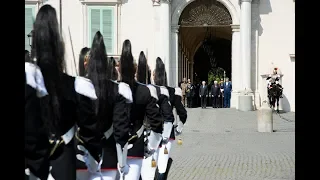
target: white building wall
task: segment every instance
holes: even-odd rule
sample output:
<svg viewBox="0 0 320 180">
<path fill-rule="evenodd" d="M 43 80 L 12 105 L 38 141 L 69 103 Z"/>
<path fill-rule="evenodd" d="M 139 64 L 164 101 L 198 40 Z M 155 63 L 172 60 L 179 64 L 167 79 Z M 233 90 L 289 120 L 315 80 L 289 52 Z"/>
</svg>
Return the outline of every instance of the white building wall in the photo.
<svg viewBox="0 0 320 180">
<path fill-rule="evenodd" d="M 79 55 L 82 48 L 86 46 L 84 43 L 84 37 L 83 35 L 84 31 L 83 20 L 84 16 L 82 10 L 83 6 L 79 0 L 70 0 L 66 1 L 62 0 L 62 7 L 63 5 L 62 12 L 62 22 L 63 36 L 65 44 L 66 53 L 65 55 L 67 67 L 67 70 L 68 74 L 73 75 L 77 75 L 78 71 L 78 65 Z M 54 1 L 58 1 L 60 0 L 56 0 Z"/>
<path fill-rule="evenodd" d="M 140 51 L 144 51 L 148 59 L 148 63 L 151 69 L 154 69 L 155 63 L 156 58 L 154 52 L 155 33 L 154 14 L 154 9 L 151 0 L 127 0 L 122 2 L 121 9 L 121 25 L 120 38 L 121 40 L 120 47 L 122 47 L 122 44 L 125 39 L 130 39 L 132 46 L 132 52 L 134 57 L 137 63 L 139 57 Z"/>
<path fill-rule="evenodd" d="M 294 70 L 294 61 L 291 61 L 289 54 L 294 54 L 295 33 L 294 32 L 295 27 L 294 8 L 294 4 L 293 0 L 260 0 L 260 4 L 259 8 L 261 21 L 260 23 L 259 38 L 259 72 L 262 74 L 269 74 L 273 67 L 278 67 L 283 75 L 282 80 L 282 85 L 284 88 L 284 96 L 282 100 L 281 98 L 282 109 L 286 111 L 295 111 L 295 100 L 294 83 L 295 79 Z M 260 92 L 262 88 L 266 88 L 265 81 L 262 80 L 260 75 Z"/>
</svg>

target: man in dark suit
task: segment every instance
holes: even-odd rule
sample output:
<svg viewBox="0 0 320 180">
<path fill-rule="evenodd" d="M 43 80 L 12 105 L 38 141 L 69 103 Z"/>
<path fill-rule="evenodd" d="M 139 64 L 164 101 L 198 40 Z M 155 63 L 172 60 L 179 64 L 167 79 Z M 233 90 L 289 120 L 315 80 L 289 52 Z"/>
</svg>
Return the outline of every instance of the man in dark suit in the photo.
<svg viewBox="0 0 320 180">
<path fill-rule="evenodd" d="M 187 87 L 186 91 L 187 101 L 187 106 L 188 108 L 192 108 L 193 102 L 193 100 L 192 100 L 194 96 L 195 92 L 194 91 L 194 85 L 192 84 L 190 79 L 188 79 Z"/>
<path fill-rule="evenodd" d="M 223 108 L 224 106 L 224 92 L 223 94 L 224 88 L 224 83 L 223 79 L 221 79 L 219 84 L 220 86 L 220 91 L 221 95 L 219 99 L 218 97 L 219 101 L 218 99 L 219 103 L 219 107 Z"/>
<path fill-rule="evenodd" d="M 224 107 L 226 108 L 230 108 L 230 102 L 232 89 L 232 85 L 230 81 L 229 83 L 229 78 L 226 78 L 226 82 L 224 84 Z"/>
<path fill-rule="evenodd" d="M 219 100 L 221 92 L 220 91 L 220 87 L 217 81 L 214 81 L 214 83 L 211 88 L 212 105 L 213 108 L 218 108 L 220 105 Z"/>
<path fill-rule="evenodd" d="M 200 86 L 199 93 L 201 100 L 201 106 L 202 108 L 206 108 L 207 98 L 208 93 L 208 89 L 205 83 L 205 81 L 202 81 L 202 85 Z"/>
</svg>

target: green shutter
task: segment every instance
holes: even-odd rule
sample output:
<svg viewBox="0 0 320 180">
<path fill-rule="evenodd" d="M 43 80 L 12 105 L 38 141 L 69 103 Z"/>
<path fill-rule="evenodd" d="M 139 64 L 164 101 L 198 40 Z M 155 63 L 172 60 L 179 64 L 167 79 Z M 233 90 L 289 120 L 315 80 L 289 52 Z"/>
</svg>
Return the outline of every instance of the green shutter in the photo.
<svg viewBox="0 0 320 180">
<path fill-rule="evenodd" d="M 100 31 L 100 27 L 101 15 L 100 16 L 101 12 L 100 9 L 91 9 L 90 12 L 90 16 L 89 31 L 90 35 L 89 33 L 89 45 L 91 48 L 92 41 L 96 32 L 99 31 Z"/>
<path fill-rule="evenodd" d="M 106 48 L 108 54 L 112 54 L 114 53 L 113 49 L 114 39 L 114 19 L 113 14 L 114 12 L 112 7 L 100 6 L 92 6 L 88 8 L 89 16 L 89 24 L 88 22 L 89 28 L 88 26 L 89 32 L 89 37 L 88 46 L 91 47 L 94 36 L 97 31 L 101 32 L 104 38 L 104 41 Z"/>
<path fill-rule="evenodd" d="M 33 19 L 35 7 L 29 6 L 25 6 L 25 49 L 30 51 L 29 38 L 26 36 L 32 31 L 33 27 L 33 25 L 34 17 Z"/>
<path fill-rule="evenodd" d="M 102 20 L 103 18 L 102 25 L 102 32 L 104 39 L 104 41 L 106 48 L 108 54 L 113 54 L 113 19 L 113 13 L 112 9 L 102 9 Z"/>
</svg>

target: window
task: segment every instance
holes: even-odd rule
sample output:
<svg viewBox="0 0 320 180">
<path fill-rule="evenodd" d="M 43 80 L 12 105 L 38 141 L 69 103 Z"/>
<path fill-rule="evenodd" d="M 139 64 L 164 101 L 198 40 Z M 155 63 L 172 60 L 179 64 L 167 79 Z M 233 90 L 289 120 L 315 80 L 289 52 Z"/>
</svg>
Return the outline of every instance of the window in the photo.
<svg viewBox="0 0 320 180">
<path fill-rule="evenodd" d="M 37 6 L 33 5 L 25 5 L 25 49 L 30 51 L 29 38 L 27 36 L 32 30 L 33 29 L 33 25 L 35 14 L 35 7 Z"/>
<path fill-rule="evenodd" d="M 115 39 L 114 12 L 114 7 L 108 6 L 88 6 L 88 47 L 92 47 L 91 46 L 95 33 L 99 30 L 103 36 L 106 49 L 108 54 L 115 54 L 115 50 L 116 48 L 114 46 L 116 38 Z"/>
</svg>

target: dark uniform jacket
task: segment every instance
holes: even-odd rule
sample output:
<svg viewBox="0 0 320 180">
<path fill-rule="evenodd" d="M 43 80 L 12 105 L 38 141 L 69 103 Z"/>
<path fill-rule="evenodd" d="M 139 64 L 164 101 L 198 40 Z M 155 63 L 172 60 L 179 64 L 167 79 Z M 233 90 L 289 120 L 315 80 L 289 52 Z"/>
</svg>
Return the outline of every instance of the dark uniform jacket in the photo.
<svg viewBox="0 0 320 180">
<path fill-rule="evenodd" d="M 106 101 L 100 100 L 99 103 L 105 103 L 105 108 L 97 115 L 93 118 L 86 118 L 81 121 L 81 126 L 79 131 L 79 135 L 85 146 L 89 151 L 92 156 L 98 161 L 99 155 L 100 157 L 103 150 L 103 161 L 100 169 L 117 169 L 117 158 L 116 143 L 120 144 L 122 149 L 127 142 L 129 138 L 130 128 L 130 121 L 129 117 L 130 109 L 130 103 L 132 103 L 132 94 L 130 88 L 127 84 L 123 83 L 117 83 L 116 81 L 108 80 L 104 81 L 106 82 L 108 88 L 107 91 Z M 79 161 L 78 160 L 77 168 L 79 169 L 86 168 L 85 164 Z M 93 86 L 87 89 L 87 92 L 96 93 Z M 84 136 L 89 129 L 89 132 L 95 132 L 95 134 L 91 133 L 90 136 Z M 94 109 L 89 110 L 94 112 Z M 92 105 L 87 108 L 93 107 Z"/>
<path fill-rule="evenodd" d="M 75 179 L 76 157 L 73 138 L 76 130 L 75 126 L 76 122 L 80 128 L 85 129 L 83 122 L 90 121 L 95 117 L 95 114 L 92 107 L 92 100 L 96 99 L 95 93 L 88 93 L 86 90 L 87 85 L 92 86 L 91 82 L 85 81 L 81 78 L 77 77 L 72 77 L 66 74 L 62 74 L 61 80 L 63 85 L 61 90 L 60 107 L 60 119 L 56 124 L 52 125 L 42 126 L 38 128 L 38 132 L 34 133 L 33 134 L 27 131 L 26 133 L 33 136 L 43 136 L 37 139 L 43 143 L 40 147 L 28 138 L 26 141 L 27 146 L 33 148 L 28 148 L 28 152 L 32 151 L 35 153 L 47 151 L 46 154 L 41 153 L 41 158 L 47 162 L 42 164 L 52 165 L 56 172 L 65 172 L 63 175 L 59 173 L 61 176 L 54 178 L 61 179 Z M 39 68 L 35 65 L 26 62 L 25 66 L 26 80 L 26 84 L 32 86 L 32 81 L 36 82 L 34 87 L 37 91 L 38 94 L 42 94 L 40 102 L 49 100 L 50 94 L 44 95 L 44 90 L 46 92 L 43 79 Z M 40 106 L 40 111 L 34 112 L 34 110 L 37 106 L 26 105 L 33 101 L 34 97 L 31 96 L 26 102 L 25 111 L 25 117 L 30 117 L 30 114 L 35 113 L 41 113 L 41 122 L 48 122 L 51 117 L 47 111 Z M 35 118 L 25 118 L 29 126 L 39 126 L 38 120 Z M 94 136 L 94 132 L 87 128 L 86 133 L 82 136 L 87 137 Z M 48 171 L 50 167 L 45 167 L 43 171 Z M 38 173 L 31 172 L 37 176 Z M 46 144 L 44 138 L 48 140 Z M 59 166 L 54 166 L 54 164 L 59 164 Z M 26 159 L 30 159 L 28 156 Z"/>
<path fill-rule="evenodd" d="M 171 104 L 172 110 L 173 112 L 173 108 L 175 108 L 178 116 L 179 116 L 180 120 L 184 125 L 187 119 L 187 112 L 183 105 L 181 101 L 182 97 L 182 95 L 181 88 L 175 88 L 167 86 L 168 92 L 169 90 L 170 99 L 169 99 Z M 174 126 L 171 132 L 170 139 L 175 139 Z"/>
<path fill-rule="evenodd" d="M 50 148 L 49 141 L 46 131 L 45 131 L 43 122 L 40 115 L 40 98 L 48 94 L 44 86 L 36 82 L 36 77 L 43 81 L 42 75 L 39 69 L 34 65 L 30 63 L 25 63 L 25 131 L 25 147 L 24 151 L 25 161 L 25 169 L 30 169 L 28 170 L 41 179 L 47 179 L 49 172 L 49 146 Z"/>
<path fill-rule="evenodd" d="M 128 158 L 135 157 L 139 157 L 144 158 L 144 137 L 143 135 L 144 127 L 143 123 L 146 116 L 149 125 L 151 130 L 157 133 L 162 133 L 162 117 L 160 113 L 159 105 L 157 104 L 158 100 L 157 92 L 156 88 L 152 85 L 146 85 L 141 83 L 135 82 L 132 90 L 133 98 L 133 102 L 130 115 L 131 121 L 131 125 L 132 129 L 131 130 L 132 134 L 137 134 L 138 138 L 133 144 L 132 148 L 128 150 Z"/>
<path fill-rule="evenodd" d="M 157 103 L 158 104 L 160 109 L 160 113 L 162 116 L 162 122 L 172 122 L 172 124 L 174 120 L 174 116 L 172 112 L 172 108 L 169 99 L 170 98 L 168 89 L 164 86 L 162 86 L 152 85 L 156 88 L 157 91 L 157 95 L 159 99 Z"/>
</svg>

